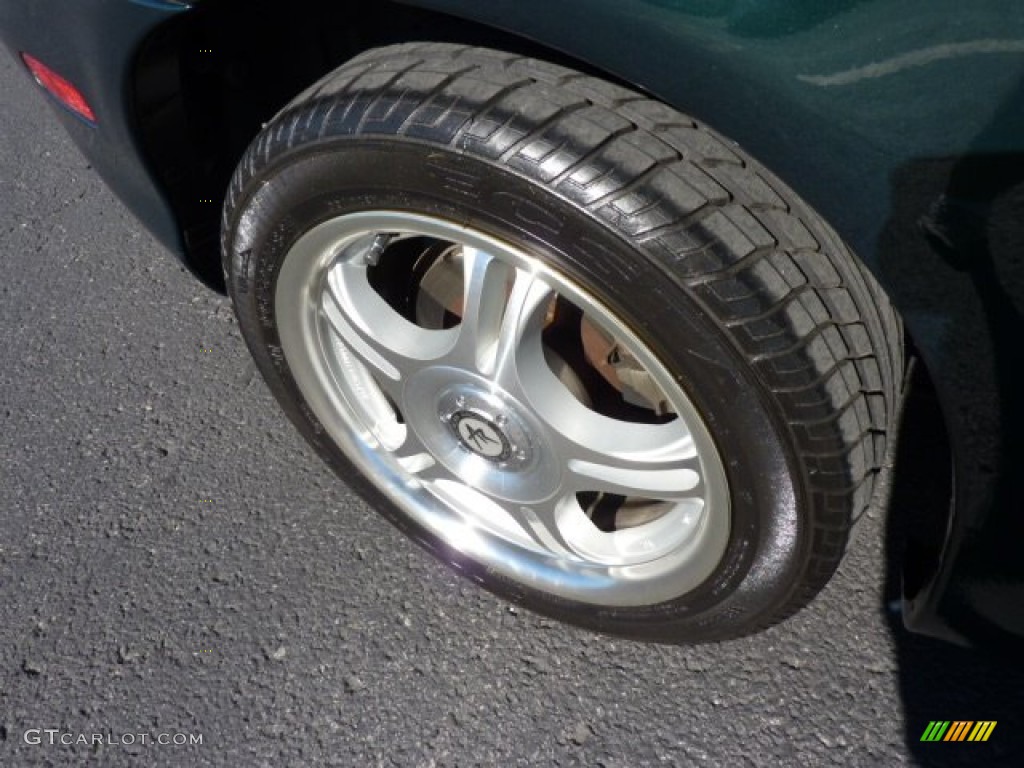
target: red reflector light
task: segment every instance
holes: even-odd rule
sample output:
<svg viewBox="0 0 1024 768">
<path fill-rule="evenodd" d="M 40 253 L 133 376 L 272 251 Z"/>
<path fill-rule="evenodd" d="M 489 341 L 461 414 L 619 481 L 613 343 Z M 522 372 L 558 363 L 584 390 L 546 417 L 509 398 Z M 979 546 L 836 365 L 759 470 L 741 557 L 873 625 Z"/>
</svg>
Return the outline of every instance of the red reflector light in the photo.
<svg viewBox="0 0 1024 768">
<path fill-rule="evenodd" d="M 95 125 L 96 119 L 94 113 L 82 94 L 68 81 L 34 57 L 26 53 L 20 53 L 21 57 L 39 84 L 63 105 L 79 116 Z"/>
</svg>

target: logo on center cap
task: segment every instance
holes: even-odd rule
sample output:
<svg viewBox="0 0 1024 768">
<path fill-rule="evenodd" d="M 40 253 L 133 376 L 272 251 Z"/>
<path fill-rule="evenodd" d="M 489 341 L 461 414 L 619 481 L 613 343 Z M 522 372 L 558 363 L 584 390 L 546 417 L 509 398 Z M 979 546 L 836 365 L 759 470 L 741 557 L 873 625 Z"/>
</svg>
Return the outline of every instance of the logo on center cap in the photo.
<svg viewBox="0 0 1024 768">
<path fill-rule="evenodd" d="M 461 411 L 452 415 L 450 423 L 458 435 L 463 445 L 473 452 L 485 458 L 498 461 L 508 460 L 512 453 L 511 446 L 508 440 L 495 424 L 478 414 L 468 411 Z"/>
</svg>

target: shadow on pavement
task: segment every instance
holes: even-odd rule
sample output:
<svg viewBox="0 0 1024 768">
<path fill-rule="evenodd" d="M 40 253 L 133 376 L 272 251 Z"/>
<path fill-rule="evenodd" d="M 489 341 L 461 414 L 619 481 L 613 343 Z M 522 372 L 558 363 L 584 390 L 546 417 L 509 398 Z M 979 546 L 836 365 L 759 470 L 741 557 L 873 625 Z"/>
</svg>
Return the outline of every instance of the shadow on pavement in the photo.
<svg viewBox="0 0 1024 768">
<path fill-rule="evenodd" d="M 1024 764 L 1024 666 L 1019 659 L 1001 652 L 963 648 L 944 641 L 906 631 L 899 610 L 886 610 L 886 617 L 895 645 L 907 749 L 920 765 L 935 768 L 961 766 L 1019 766 Z M 941 509 L 948 497 L 949 484 L 936 477 L 936 466 L 949 467 L 936 456 L 936 448 L 945 441 L 935 399 L 923 377 L 918 377 L 904 417 L 905 428 L 898 455 L 886 545 L 886 595 L 891 601 L 900 599 L 902 567 L 909 539 L 915 548 L 925 545 L 913 528 L 920 526 L 923 510 Z M 922 742 L 921 738 L 931 720 L 965 721 L 994 720 L 998 722 L 986 744 Z"/>
<path fill-rule="evenodd" d="M 908 748 L 921 766 L 1024 766 L 1024 155 L 999 150 L 1013 141 L 1006 131 L 1024 131 L 1024 88 L 1017 91 L 975 143 L 976 151 L 961 157 L 920 160 L 901 169 L 892 180 L 892 214 L 879 244 L 880 260 L 887 287 L 896 297 L 926 359 L 942 372 L 934 384 L 957 409 L 943 415 L 925 370 L 918 369 L 904 416 L 887 531 L 887 598 L 894 601 L 904 591 L 912 596 L 927 582 L 944 538 L 944 513 L 954 493 L 962 516 L 952 537 L 960 546 L 955 577 L 941 595 L 941 614 L 948 627 L 982 642 L 973 651 L 904 630 L 898 611 L 887 615 L 896 648 Z M 924 731 L 932 721 L 998 721 L 987 743 L 921 742 Z M 943 421 L 957 432 L 955 484 L 946 445 Z M 926 614 L 918 628 L 929 628 Z"/>
</svg>

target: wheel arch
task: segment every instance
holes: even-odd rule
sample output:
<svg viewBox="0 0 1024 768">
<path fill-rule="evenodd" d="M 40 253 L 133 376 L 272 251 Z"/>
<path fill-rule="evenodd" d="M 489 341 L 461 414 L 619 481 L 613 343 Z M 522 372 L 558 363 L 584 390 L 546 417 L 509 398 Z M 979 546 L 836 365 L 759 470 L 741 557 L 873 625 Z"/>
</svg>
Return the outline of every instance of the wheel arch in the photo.
<svg viewBox="0 0 1024 768">
<path fill-rule="evenodd" d="M 224 293 L 219 250 L 220 211 L 230 178 L 250 141 L 281 107 L 311 83 L 364 50 L 388 44 L 414 41 L 451 42 L 495 48 L 559 63 L 612 80 L 618 79 L 562 52 L 489 25 L 399 3 L 370 0 L 342 4 L 331 0 L 295 0 L 286 6 L 275 0 L 208 0 L 159 26 L 140 45 L 129 76 L 133 126 L 144 154 L 179 226 L 186 265 L 211 288 Z"/>
</svg>

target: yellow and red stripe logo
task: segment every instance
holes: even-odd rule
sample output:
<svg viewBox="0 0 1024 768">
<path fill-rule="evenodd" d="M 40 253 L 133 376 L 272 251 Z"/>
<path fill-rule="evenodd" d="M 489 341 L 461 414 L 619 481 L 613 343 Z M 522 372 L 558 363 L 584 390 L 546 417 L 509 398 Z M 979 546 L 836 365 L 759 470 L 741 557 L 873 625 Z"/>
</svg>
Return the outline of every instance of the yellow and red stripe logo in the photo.
<svg viewBox="0 0 1024 768">
<path fill-rule="evenodd" d="M 998 721 L 931 721 L 928 725 L 921 737 L 920 741 L 965 741 L 980 742 L 988 740 Z"/>
</svg>

